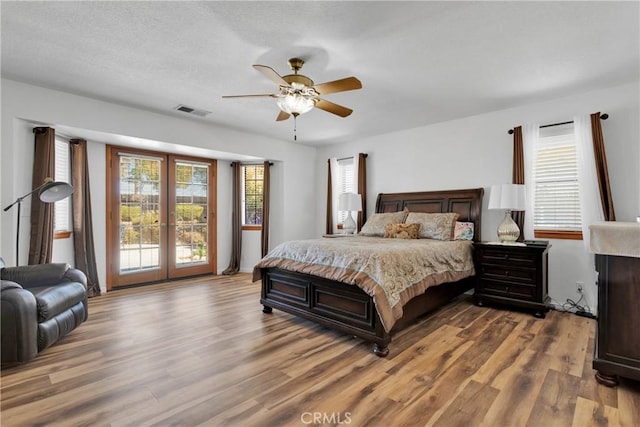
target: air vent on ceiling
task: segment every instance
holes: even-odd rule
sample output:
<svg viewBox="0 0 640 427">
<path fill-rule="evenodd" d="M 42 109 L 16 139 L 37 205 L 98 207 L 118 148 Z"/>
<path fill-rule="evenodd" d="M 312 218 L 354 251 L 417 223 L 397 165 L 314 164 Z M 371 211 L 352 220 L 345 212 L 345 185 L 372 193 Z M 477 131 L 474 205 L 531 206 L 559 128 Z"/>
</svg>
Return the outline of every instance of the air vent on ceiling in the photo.
<svg viewBox="0 0 640 427">
<path fill-rule="evenodd" d="M 211 113 L 210 111 L 202 110 L 203 109 L 198 109 L 181 104 L 174 108 L 175 110 L 183 112 L 201 117 L 204 117 Z"/>
</svg>

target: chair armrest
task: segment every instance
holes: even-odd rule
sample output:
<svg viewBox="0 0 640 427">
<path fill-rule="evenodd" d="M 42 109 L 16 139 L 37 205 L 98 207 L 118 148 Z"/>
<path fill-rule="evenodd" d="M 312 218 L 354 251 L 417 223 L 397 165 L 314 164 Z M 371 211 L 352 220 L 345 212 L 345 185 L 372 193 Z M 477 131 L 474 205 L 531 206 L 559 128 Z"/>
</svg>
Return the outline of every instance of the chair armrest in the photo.
<svg viewBox="0 0 640 427">
<path fill-rule="evenodd" d="M 48 264 L 42 264 L 13 267 L 5 267 L 2 271 L 1 279 L 16 282 L 25 288 L 45 286 L 52 286 L 64 282 L 69 281 L 64 278 L 66 273 L 71 267 L 65 263 L 50 263 Z"/>
<path fill-rule="evenodd" d="M 76 282 L 82 284 L 87 290 L 87 278 L 84 272 L 78 269 L 74 268 L 69 268 L 65 273 L 62 280 L 68 282 Z"/>
<path fill-rule="evenodd" d="M 3 291 L 11 289 L 24 289 L 20 285 L 12 281 L 6 280 L 0 280 L 1 287 L 0 292 Z"/>
<path fill-rule="evenodd" d="M 35 297 L 32 293 L 13 282 L 3 280 L 0 295 L 0 311 L 1 317 L 0 321 L 2 338 L 1 340 L 2 346 L 0 350 L 3 362 L 12 361 L 26 362 L 34 358 L 38 351 L 37 334 L 37 306 Z"/>
</svg>

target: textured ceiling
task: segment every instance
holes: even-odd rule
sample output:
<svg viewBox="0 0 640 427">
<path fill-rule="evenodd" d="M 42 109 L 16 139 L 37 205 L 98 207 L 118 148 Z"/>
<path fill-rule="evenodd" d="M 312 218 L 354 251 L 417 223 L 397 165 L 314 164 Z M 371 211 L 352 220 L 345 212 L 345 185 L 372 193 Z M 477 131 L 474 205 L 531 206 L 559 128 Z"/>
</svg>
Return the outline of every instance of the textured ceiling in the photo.
<svg viewBox="0 0 640 427">
<path fill-rule="evenodd" d="M 194 118 L 279 139 L 292 141 L 293 121 L 275 122 L 278 111 L 272 98 L 221 99 L 222 95 L 273 93 L 276 85 L 251 67 L 253 63 L 271 66 L 282 75 L 290 73 L 286 59 L 296 56 L 306 60 L 302 73 L 319 83 L 354 75 L 362 81 L 363 89 L 327 95 L 325 99 L 354 109 L 352 116 L 341 118 L 317 109 L 298 118 L 298 143 L 312 145 L 337 143 L 545 100 L 638 80 L 640 59 L 639 2 L 166 2 L 1 2 L 2 77 L 167 114 L 184 115 L 171 109 L 182 104 L 212 112 L 205 118 Z"/>
</svg>

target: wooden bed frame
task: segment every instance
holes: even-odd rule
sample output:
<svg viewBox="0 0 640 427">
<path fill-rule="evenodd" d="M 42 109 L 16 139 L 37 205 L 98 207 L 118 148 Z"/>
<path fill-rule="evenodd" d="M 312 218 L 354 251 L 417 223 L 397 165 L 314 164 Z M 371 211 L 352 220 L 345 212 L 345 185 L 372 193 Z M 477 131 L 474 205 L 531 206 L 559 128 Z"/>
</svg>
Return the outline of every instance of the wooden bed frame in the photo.
<svg viewBox="0 0 640 427">
<path fill-rule="evenodd" d="M 387 356 L 392 333 L 410 323 L 426 313 L 447 304 L 450 300 L 473 287 L 475 278 L 471 277 L 452 283 L 446 283 L 428 288 L 426 292 L 410 300 L 403 308 L 403 317 L 398 320 L 390 332 L 385 331 L 377 313 L 372 298 L 358 287 L 310 275 L 274 268 L 264 268 L 262 272 L 262 285 L 261 302 L 264 313 L 271 313 L 273 308 L 284 311 L 374 343 L 373 352 L 377 355 L 383 357 Z M 480 241 L 483 188 L 475 189 L 379 194 L 376 201 L 376 213 L 403 211 L 406 208 L 414 212 L 438 213 L 443 212 L 455 212 L 459 214 L 458 221 L 474 222 L 474 241 Z"/>
</svg>

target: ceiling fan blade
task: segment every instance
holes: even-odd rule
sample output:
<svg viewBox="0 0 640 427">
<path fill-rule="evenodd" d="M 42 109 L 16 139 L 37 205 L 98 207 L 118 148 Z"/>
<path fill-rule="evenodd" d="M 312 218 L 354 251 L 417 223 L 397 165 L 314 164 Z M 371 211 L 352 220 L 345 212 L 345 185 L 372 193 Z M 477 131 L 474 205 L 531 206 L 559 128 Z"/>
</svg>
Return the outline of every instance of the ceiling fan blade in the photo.
<svg viewBox="0 0 640 427">
<path fill-rule="evenodd" d="M 285 112 L 281 110 L 278 115 L 276 119 L 276 121 L 280 121 L 287 120 L 290 116 L 290 114 Z"/>
<path fill-rule="evenodd" d="M 318 98 L 315 107 L 320 109 L 337 115 L 341 117 L 346 117 L 350 115 L 353 111 L 353 110 L 337 104 Z"/>
<path fill-rule="evenodd" d="M 279 95 L 273 94 L 254 94 L 252 95 L 238 95 L 222 96 L 222 98 L 234 98 L 253 97 L 270 97 L 274 98 L 278 96 Z"/>
<path fill-rule="evenodd" d="M 289 83 L 282 78 L 277 72 L 270 67 L 262 65 L 253 65 L 253 68 L 259 71 L 268 78 L 278 85 L 282 85 L 289 86 Z"/>
<path fill-rule="evenodd" d="M 333 93 L 346 91 L 358 89 L 362 88 L 362 84 L 357 78 L 353 77 L 349 77 L 343 79 L 337 80 L 316 85 L 314 87 L 315 90 L 322 95 Z"/>
</svg>

